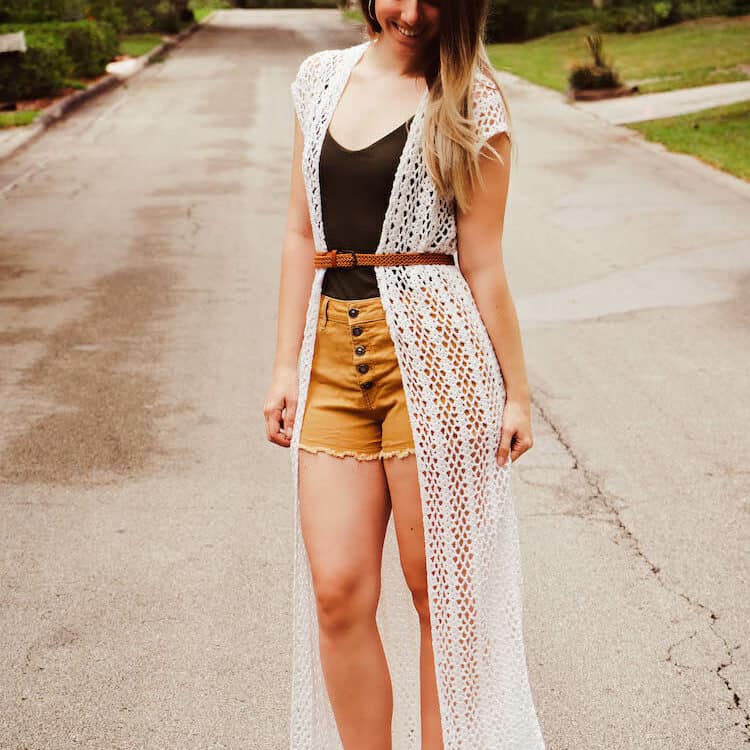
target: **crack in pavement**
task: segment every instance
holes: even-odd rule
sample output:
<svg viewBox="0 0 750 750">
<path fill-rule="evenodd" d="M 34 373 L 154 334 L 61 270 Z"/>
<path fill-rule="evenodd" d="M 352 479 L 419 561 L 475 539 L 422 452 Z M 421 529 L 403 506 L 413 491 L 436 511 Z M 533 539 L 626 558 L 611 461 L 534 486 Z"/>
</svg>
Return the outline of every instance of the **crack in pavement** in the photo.
<svg viewBox="0 0 750 750">
<path fill-rule="evenodd" d="M 695 610 L 708 616 L 708 629 L 714 637 L 720 641 L 727 658 L 716 667 L 715 672 L 731 696 L 730 710 L 740 711 L 741 719 L 734 723 L 745 737 L 743 744 L 750 745 L 750 711 L 743 706 L 740 696 L 723 671 L 733 664 L 733 651 L 739 648 L 740 644 L 731 646 L 726 639 L 715 627 L 719 618 L 718 614 L 705 604 L 683 592 L 674 589 L 665 581 L 661 574 L 661 568 L 648 558 L 643 549 L 640 542 L 623 521 L 613 500 L 625 501 L 621 498 L 606 495 L 601 486 L 601 479 L 581 463 L 571 444 L 564 436 L 560 428 L 555 424 L 538 399 L 532 396 L 532 403 L 538 410 L 542 418 L 572 460 L 572 469 L 579 472 L 592 493 L 590 499 L 599 502 L 611 517 L 610 523 L 615 526 L 642 563 L 646 565 L 660 585 L 671 594 L 682 599 Z M 675 666 L 680 666 L 671 657 L 672 648 L 696 635 L 697 631 L 693 635 L 670 645 L 667 654 L 667 661 Z"/>
<path fill-rule="evenodd" d="M 667 657 L 666 661 L 671 663 L 677 668 L 690 670 L 694 668 L 684 664 L 681 664 L 674 660 L 672 652 L 674 648 L 695 638 L 698 634 L 698 630 L 694 630 L 692 634 L 674 643 L 670 644 L 667 650 Z"/>
</svg>

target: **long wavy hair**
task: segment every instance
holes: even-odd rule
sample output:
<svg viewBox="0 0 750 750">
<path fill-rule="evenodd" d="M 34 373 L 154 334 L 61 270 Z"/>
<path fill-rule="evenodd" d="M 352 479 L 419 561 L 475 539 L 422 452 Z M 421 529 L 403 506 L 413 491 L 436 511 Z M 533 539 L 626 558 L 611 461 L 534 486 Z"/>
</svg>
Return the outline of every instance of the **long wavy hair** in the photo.
<svg viewBox="0 0 750 750">
<path fill-rule="evenodd" d="M 440 195 L 447 199 L 455 199 L 459 210 L 468 210 L 473 192 L 477 185 L 483 185 L 480 169 L 480 152 L 481 144 L 473 116 L 472 91 L 477 70 L 485 73 L 496 86 L 505 105 L 508 125 L 508 134 L 512 146 L 510 109 L 487 53 L 484 43 L 489 6 L 489 0 L 440 0 L 440 30 L 434 42 L 422 48 L 407 73 L 425 76 L 429 89 L 428 102 L 426 107 L 423 149 L 426 165 Z M 372 41 L 383 31 L 381 25 L 370 17 L 368 8 L 369 0 L 359 0 L 368 36 Z M 486 148 L 502 162 L 500 154 L 488 144 Z"/>
</svg>

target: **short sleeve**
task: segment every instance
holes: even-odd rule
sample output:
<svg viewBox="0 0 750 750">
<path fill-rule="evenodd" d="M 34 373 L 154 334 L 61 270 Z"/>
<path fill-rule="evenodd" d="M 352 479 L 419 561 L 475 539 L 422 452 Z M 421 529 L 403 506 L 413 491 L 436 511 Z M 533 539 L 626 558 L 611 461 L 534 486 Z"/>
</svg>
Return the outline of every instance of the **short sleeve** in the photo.
<svg viewBox="0 0 750 750">
<path fill-rule="evenodd" d="M 505 104 L 501 94 L 491 77 L 480 71 L 476 76 L 473 94 L 473 115 L 479 138 L 480 148 L 493 136 L 502 132 L 507 132 L 510 138 L 510 132 Z"/>
<path fill-rule="evenodd" d="M 316 81 L 320 75 L 321 52 L 320 51 L 307 56 L 300 64 L 295 77 L 290 86 L 292 98 L 300 124 L 304 129 L 306 121 L 309 115 L 310 103 Z"/>
</svg>

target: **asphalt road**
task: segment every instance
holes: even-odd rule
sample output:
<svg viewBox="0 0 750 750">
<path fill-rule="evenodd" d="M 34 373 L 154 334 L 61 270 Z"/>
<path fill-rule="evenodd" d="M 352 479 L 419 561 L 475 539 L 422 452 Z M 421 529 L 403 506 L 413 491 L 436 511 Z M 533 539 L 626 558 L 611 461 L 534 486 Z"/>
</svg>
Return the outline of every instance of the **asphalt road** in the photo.
<svg viewBox="0 0 750 750">
<path fill-rule="evenodd" d="M 345 46 L 361 40 L 333 11 L 223 12 L 164 61 L 88 105 L 0 167 L 0 749 L 286 748 L 291 626 L 292 483 L 286 450 L 266 442 L 261 410 L 273 356 L 280 251 L 284 230 L 293 124 L 289 84 L 302 57 L 318 48 Z M 503 74 L 520 152 L 513 168 L 504 242 L 506 264 L 520 314 L 534 398 L 536 445 L 516 466 L 515 492 L 523 545 L 527 646 L 534 695 L 549 750 L 737 750 L 750 744 L 750 663 L 748 395 L 749 187 L 689 158 L 675 156 L 564 102 L 562 97 Z"/>
</svg>

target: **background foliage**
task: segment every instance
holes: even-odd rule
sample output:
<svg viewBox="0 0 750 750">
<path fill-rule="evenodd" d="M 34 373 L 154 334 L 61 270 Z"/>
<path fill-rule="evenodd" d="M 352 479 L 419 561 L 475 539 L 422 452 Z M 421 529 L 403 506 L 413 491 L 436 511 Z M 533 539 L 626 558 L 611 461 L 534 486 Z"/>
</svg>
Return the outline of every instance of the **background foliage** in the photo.
<svg viewBox="0 0 750 750">
<path fill-rule="evenodd" d="M 72 21 L 86 19 L 92 19 L 109 23 L 120 33 L 131 33 L 155 30 L 170 33 L 180 30 L 180 24 L 193 17 L 186 0 L 0 0 L 0 23 L 33 23 L 51 21 Z"/>
<path fill-rule="evenodd" d="M 634 32 L 645 31 L 692 19 L 715 15 L 720 16 L 734 16 L 750 13 L 750 0 L 605 0 L 601 8 L 594 7 L 592 0 L 491 0 L 487 34 L 487 42 L 517 42 L 584 25 L 595 24 L 600 31 L 619 32 Z"/>
</svg>

